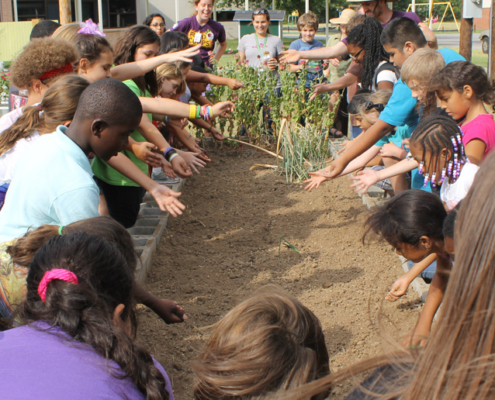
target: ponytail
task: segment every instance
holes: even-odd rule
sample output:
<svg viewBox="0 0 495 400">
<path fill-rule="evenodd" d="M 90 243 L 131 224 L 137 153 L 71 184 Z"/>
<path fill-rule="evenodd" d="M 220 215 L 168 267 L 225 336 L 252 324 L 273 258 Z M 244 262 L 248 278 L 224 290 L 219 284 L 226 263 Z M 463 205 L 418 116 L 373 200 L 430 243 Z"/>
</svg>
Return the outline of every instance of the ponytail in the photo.
<svg viewBox="0 0 495 400">
<path fill-rule="evenodd" d="M 26 109 L 21 117 L 9 128 L 0 134 L 0 156 L 12 149 L 17 141 L 28 137 L 36 131 L 43 123 L 43 116 L 41 115 L 41 108 L 37 106 L 33 106 Z"/>
<path fill-rule="evenodd" d="M 115 309 L 120 303 L 125 306 L 120 319 L 130 321 L 134 332 L 136 328 L 133 306 L 132 290 L 134 282 L 132 270 L 117 247 L 100 237 L 83 233 L 58 235 L 50 240 L 38 250 L 31 263 L 27 281 L 27 298 L 21 310 L 21 316 L 28 323 L 39 321 L 45 321 L 52 326 L 57 326 L 75 340 L 91 346 L 101 356 L 118 364 L 124 373 L 149 400 L 169 399 L 164 377 L 154 364 L 151 355 L 134 343 L 122 328 L 114 326 L 113 315 Z M 59 280 L 50 281 L 46 287 L 46 298 L 42 300 L 37 290 L 46 272 L 53 269 L 63 269 L 71 272 L 77 276 L 77 284 Z M 121 380 L 122 374 L 115 370 L 112 375 Z"/>
</svg>

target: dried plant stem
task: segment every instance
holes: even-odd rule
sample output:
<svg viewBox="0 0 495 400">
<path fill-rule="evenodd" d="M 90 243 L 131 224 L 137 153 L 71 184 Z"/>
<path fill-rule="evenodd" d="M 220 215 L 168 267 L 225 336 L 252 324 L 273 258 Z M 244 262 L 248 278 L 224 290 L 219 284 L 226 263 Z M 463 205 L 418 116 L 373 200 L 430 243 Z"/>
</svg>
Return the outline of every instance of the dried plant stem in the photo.
<svg viewBox="0 0 495 400">
<path fill-rule="evenodd" d="M 280 159 L 283 159 L 283 157 L 271 151 L 265 149 L 261 147 L 236 139 L 231 138 L 227 138 L 227 140 L 232 141 L 243 144 L 244 145 L 252 147 L 267 153 Z"/>
</svg>

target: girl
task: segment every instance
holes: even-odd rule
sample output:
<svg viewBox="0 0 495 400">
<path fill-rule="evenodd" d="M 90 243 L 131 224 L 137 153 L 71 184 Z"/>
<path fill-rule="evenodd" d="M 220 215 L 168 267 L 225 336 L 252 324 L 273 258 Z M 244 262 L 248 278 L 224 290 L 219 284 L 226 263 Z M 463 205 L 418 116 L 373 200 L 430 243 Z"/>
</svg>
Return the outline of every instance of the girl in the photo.
<svg viewBox="0 0 495 400">
<path fill-rule="evenodd" d="M 252 297 L 234 308 L 214 326 L 214 330 L 206 346 L 192 367 L 199 380 L 194 389 L 194 399 L 199 400 L 240 400 L 257 399 L 281 389 L 295 388 L 330 373 L 329 360 L 323 332 L 318 318 L 308 309 L 296 299 L 274 286 L 267 286 Z M 314 400 L 325 399 L 329 391 L 314 397 Z"/>
<path fill-rule="evenodd" d="M 420 190 L 408 190 L 395 196 L 383 206 L 376 210 L 366 223 L 367 228 L 366 237 L 371 231 L 383 238 L 396 249 L 397 254 L 412 262 L 416 263 L 404 277 L 409 283 L 437 259 L 437 268 L 432 280 L 424 308 L 416 326 L 411 335 L 404 343 L 408 345 L 415 345 L 429 335 L 433 318 L 442 300 L 444 291 L 447 281 L 447 273 L 451 268 L 451 259 L 445 248 L 443 233 L 443 227 L 447 214 L 443 205 L 436 195 Z M 396 294 L 397 282 L 395 282 L 387 298 L 392 301 L 398 298 L 404 290 Z"/>
<path fill-rule="evenodd" d="M 207 66 L 211 67 L 211 61 L 214 59 L 217 63 L 224 53 L 227 47 L 227 42 L 225 30 L 223 25 L 211 19 L 213 11 L 215 0 L 193 0 L 194 6 L 197 14 L 176 23 L 171 29 L 171 31 L 179 31 L 185 33 L 189 39 L 189 43 L 192 47 L 201 43 L 201 56 Z M 216 41 L 220 42 L 216 54 L 213 53 Z"/>
<path fill-rule="evenodd" d="M 381 89 L 392 90 L 397 80 L 397 76 L 395 68 L 389 61 L 389 56 L 380 43 L 380 36 L 382 31 L 381 24 L 374 18 L 365 18 L 363 23 L 359 24 L 350 31 L 347 37 L 347 49 L 350 56 L 354 63 L 362 66 L 362 71 L 356 75 L 351 72 L 351 66 L 348 73 L 334 82 L 329 84 L 321 84 L 313 86 L 314 92 L 311 98 L 312 100 L 319 94 L 331 91 L 343 89 L 355 82 L 358 76 L 363 88 L 375 91 Z"/>
<path fill-rule="evenodd" d="M 153 13 L 149 15 L 148 15 L 145 20 L 144 19 L 143 25 L 147 26 L 157 33 L 159 37 L 166 31 L 166 26 L 164 18 L 160 13 Z"/>
<path fill-rule="evenodd" d="M 269 32 L 270 17 L 269 12 L 265 9 L 256 9 L 252 15 L 252 22 L 256 33 L 243 36 L 239 42 L 238 49 L 241 64 L 247 63 L 248 66 L 259 69 L 268 69 L 273 72 L 273 76 L 277 75 L 276 71 L 278 67 L 279 57 L 283 48 L 283 44 L 281 40 L 278 36 L 272 35 Z"/>
<path fill-rule="evenodd" d="M 173 399 L 169 378 L 163 368 L 152 356 L 133 341 L 132 337 L 137 327 L 133 304 L 133 270 L 117 247 L 100 237 L 83 233 L 56 236 L 40 248 L 32 260 L 27 278 L 27 295 L 20 314 L 26 325 L 3 332 L 0 348 L 6 368 L 1 369 L 4 377 L 3 393 L 8 398 L 30 398 L 35 397 L 45 399 L 64 398 L 83 399 L 92 398 L 125 399 Z M 23 375 L 29 365 L 30 371 L 30 383 L 26 384 Z"/>
<path fill-rule="evenodd" d="M 16 309 L 26 297 L 26 279 L 31 261 L 39 248 L 51 239 L 62 234 L 73 234 L 82 232 L 100 237 L 114 244 L 124 256 L 128 265 L 135 271 L 137 263 L 137 258 L 132 237 L 120 224 L 108 217 L 96 217 L 73 223 L 64 227 L 45 225 L 29 232 L 21 238 L 0 244 L 0 326 L 6 327 L 12 324 Z M 187 319 L 182 308 L 172 301 L 158 298 L 147 291 L 135 282 L 134 287 L 134 295 L 137 301 L 145 305 L 151 309 L 167 323 L 177 323 Z"/>
<path fill-rule="evenodd" d="M 28 100 L 24 107 L 18 108 L 6 114 L 0 118 L 0 134 L 11 126 L 22 114 L 25 107 L 29 107 L 40 102 L 44 94 L 50 85 L 60 76 L 64 74 L 73 73 L 72 63 L 77 60 L 77 51 L 72 45 L 61 39 L 47 38 L 34 40 L 26 45 L 23 50 L 12 63 L 10 71 L 10 78 L 13 84 L 21 89 L 27 89 L 28 93 Z"/>
<path fill-rule="evenodd" d="M 492 243 L 495 233 L 495 187 L 492 183 L 495 166 L 495 157 L 492 153 L 482 165 L 471 190 L 462 204 L 455 225 L 456 265 L 450 275 L 442 309 L 439 315 L 436 328 L 432 333 L 425 348 L 420 351 L 410 350 L 390 355 L 385 354 L 359 363 L 296 390 L 285 393 L 285 398 L 293 400 L 305 399 L 324 390 L 342 380 L 380 366 L 387 366 L 377 370 L 350 395 L 348 399 L 369 399 L 434 400 L 438 399 L 461 400 L 469 399 L 486 400 L 493 398 L 495 391 L 494 371 L 491 367 L 495 359 L 493 346 L 495 290 L 495 248 Z"/>
<path fill-rule="evenodd" d="M 448 64 L 433 80 L 433 86 L 441 105 L 454 120 L 462 120 L 459 124 L 463 132 L 463 143 L 467 157 L 472 163 L 479 165 L 484 158 L 492 149 L 495 145 L 495 123 L 492 114 L 487 112 L 483 103 L 495 106 L 495 96 L 493 88 L 484 69 L 466 61 L 459 61 Z"/>
</svg>

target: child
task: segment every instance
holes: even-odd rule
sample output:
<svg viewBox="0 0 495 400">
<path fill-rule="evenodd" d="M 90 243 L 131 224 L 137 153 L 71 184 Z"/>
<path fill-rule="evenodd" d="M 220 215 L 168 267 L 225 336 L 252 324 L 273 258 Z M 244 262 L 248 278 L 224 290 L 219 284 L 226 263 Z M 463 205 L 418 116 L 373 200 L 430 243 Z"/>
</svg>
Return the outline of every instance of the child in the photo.
<svg viewBox="0 0 495 400">
<path fill-rule="evenodd" d="M 479 167 L 468 160 L 465 155 L 465 151 L 462 142 L 462 132 L 451 117 L 437 116 L 432 115 L 419 124 L 410 140 L 410 150 L 412 158 L 419 164 L 419 173 L 423 175 L 425 186 L 431 180 L 432 186 L 441 186 L 440 197 L 448 210 L 452 210 L 468 193 Z"/>
<path fill-rule="evenodd" d="M 319 25 L 318 18 L 314 13 L 310 12 L 300 16 L 297 23 L 297 28 L 301 35 L 301 38 L 296 40 L 291 43 L 289 49 L 299 50 L 303 51 L 325 47 L 321 42 L 315 39 L 315 36 Z M 320 80 L 323 76 L 323 60 L 299 60 L 298 62 L 290 65 L 290 72 L 299 72 L 304 67 L 307 71 L 305 86 L 307 88 L 311 88 L 313 82 Z"/>
<path fill-rule="evenodd" d="M 17 108 L 1 117 L 0 120 L 0 134 L 11 126 L 22 114 L 25 107 L 29 107 L 40 102 L 45 92 L 52 83 L 61 75 L 73 72 L 72 63 L 77 60 L 77 54 L 76 50 L 72 45 L 61 39 L 46 38 L 33 41 L 26 45 L 23 50 L 16 58 L 13 62 L 10 70 L 12 83 L 20 89 L 26 89 L 28 92 L 28 100 L 24 107 Z"/>
<path fill-rule="evenodd" d="M 397 254 L 417 264 L 406 275 L 411 281 L 417 276 L 437 258 L 437 269 L 433 278 L 423 311 L 413 332 L 413 336 L 418 337 L 412 341 L 414 345 L 429 334 L 434 316 L 442 300 L 446 282 L 446 277 L 445 273 L 451 269 L 451 260 L 445 249 L 443 237 L 443 225 L 447 214 L 442 203 L 436 195 L 421 190 L 408 190 L 394 197 L 383 206 L 376 210 L 366 223 L 367 229 L 365 236 L 371 232 L 379 235 L 395 248 Z M 395 282 L 389 295 L 389 299 L 399 298 L 393 292 L 397 283 Z"/>
<path fill-rule="evenodd" d="M 146 351 L 133 341 L 132 336 L 137 327 L 133 304 L 133 270 L 115 245 L 100 237 L 83 233 L 56 236 L 40 248 L 32 260 L 27 278 L 27 295 L 21 311 L 21 317 L 27 325 L 3 332 L 0 346 L 3 362 L 2 374 L 4 378 L 2 390 L 6 398 L 41 398 L 48 399 L 61 398 L 82 399 L 97 398 L 120 399 L 174 399 L 168 377 L 162 366 Z M 28 367 L 30 372 L 30 383 L 26 384 L 24 375 Z"/>
<path fill-rule="evenodd" d="M 407 125 L 412 133 L 418 122 L 418 116 L 415 110 L 417 100 L 412 97 L 410 89 L 399 79 L 394 88 L 392 97 L 377 122 L 365 135 L 361 135 L 356 143 L 351 149 L 325 169 L 322 173 L 331 178 L 338 176 L 350 161 L 364 152 L 395 127 Z M 408 57 L 418 49 L 427 47 L 427 43 L 422 31 L 411 19 L 404 17 L 392 20 L 382 32 L 381 41 L 383 46 L 390 56 L 390 60 L 396 67 L 400 68 Z M 448 48 L 439 50 L 447 63 L 463 59 L 464 58 Z"/>
<path fill-rule="evenodd" d="M 252 297 L 234 308 L 214 326 L 214 330 L 199 358 L 193 365 L 193 369 L 199 381 L 194 388 L 194 400 L 239 400 L 258 399 L 280 389 L 295 388 L 329 374 L 329 358 L 322 329 L 318 318 L 307 308 L 296 299 L 273 286 L 267 286 Z M 313 398 L 317 400 L 326 398 L 327 392 Z"/>
<path fill-rule="evenodd" d="M 98 216 L 99 191 L 93 179 L 92 172 L 86 157 L 91 153 L 106 161 L 116 155 L 127 144 L 129 134 L 141 119 L 142 109 L 138 98 L 121 82 L 111 79 L 106 79 L 90 85 L 81 95 L 76 113 L 69 128 L 59 127 L 55 133 L 43 136 L 25 152 L 18 162 L 12 182 L 3 208 L 0 212 L 0 243 L 20 237 L 26 233 L 28 229 L 46 224 L 65 225 L 82 219 Z M 172 212 L 179 211 L 185 207 L 176 199 L 180 194 L 167 191 Z"/>
<path fill-rule="evenodd" d="M 463 139 L 466 155 L 471 163 L 479 165 L 495 145 L 495 123 L 492 114 L 486 112 L 484 103 L 495 106 L 495 94 L 484 69 L 466 61 L 457 61 L 449 64 L 436 76 L 432 83 L 441 105 L 454 120 L 462 120 L 459 124 L 464 135 Z"/>
<path fill-rule="evenodd" d="M 128 265 L 135 269 L 138 261 L 131 235 L 117 222 L 108 217 L 97 217 L 79 221 L 64 227 L 51 225 L 44 225 L 28 233 L 20 238 L 0 244 L 0 325 L 7 326 L 13 322 L 11 319 L 16 309 L 26 297 L 26 277 L 29 270 L 29 265 L 36 252 L 40 247 L 51 239 L 61 234 L 71 234 L 81 232 L 101 237 L 116 245 L 124 256 Z M 135 282 L 134 287 L 134 295 L 137 302 L 142 303 L 151 309 L 167 323 L 174 323 L 181 322 L 187 319 L 182 308 L 172 301 L 158 298 L 147 291 Z"/>
</svg>

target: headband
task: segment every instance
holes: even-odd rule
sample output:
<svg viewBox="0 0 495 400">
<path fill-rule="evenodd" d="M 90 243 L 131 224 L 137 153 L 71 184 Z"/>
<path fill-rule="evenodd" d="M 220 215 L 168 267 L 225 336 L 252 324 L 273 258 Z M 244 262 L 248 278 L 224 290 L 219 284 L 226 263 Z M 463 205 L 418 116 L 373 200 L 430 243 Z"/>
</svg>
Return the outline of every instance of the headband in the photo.
<svg viewBox="0 0 495 400">
<path fill-rule="evenodd" d="M 46 303 L 46 293 L 48 285 L 52 280 L 60 280 L 75 284 L 79 284 L 77 276 L 73 272 L 63 269 L 53 269 L 46 272 L 43 277 L 38 287 L 38 292 L 42 301 Z"/>
<path fill-rule="evenodd" d="M 87 34 L 98 35 L 102 37 L 106 36 L 104 33 L 99 30 L 99 28 L 98 24 L 94 23 L 91 18 L 82 23 L 81 21 L 80 25 L 81 29 L 79 29 L 77 33 L 80 34 Z"/>
<path fill-rule="evenodd" d="M 60 68 L 51 70 L 44 73 L 39 77 L 40 80 L 44 80 L 55 77 L 55 76 L 75 71 L 73 69 L 72 63 L 68 62 L 66 64 L 61 67 Z"/>
</svg>

